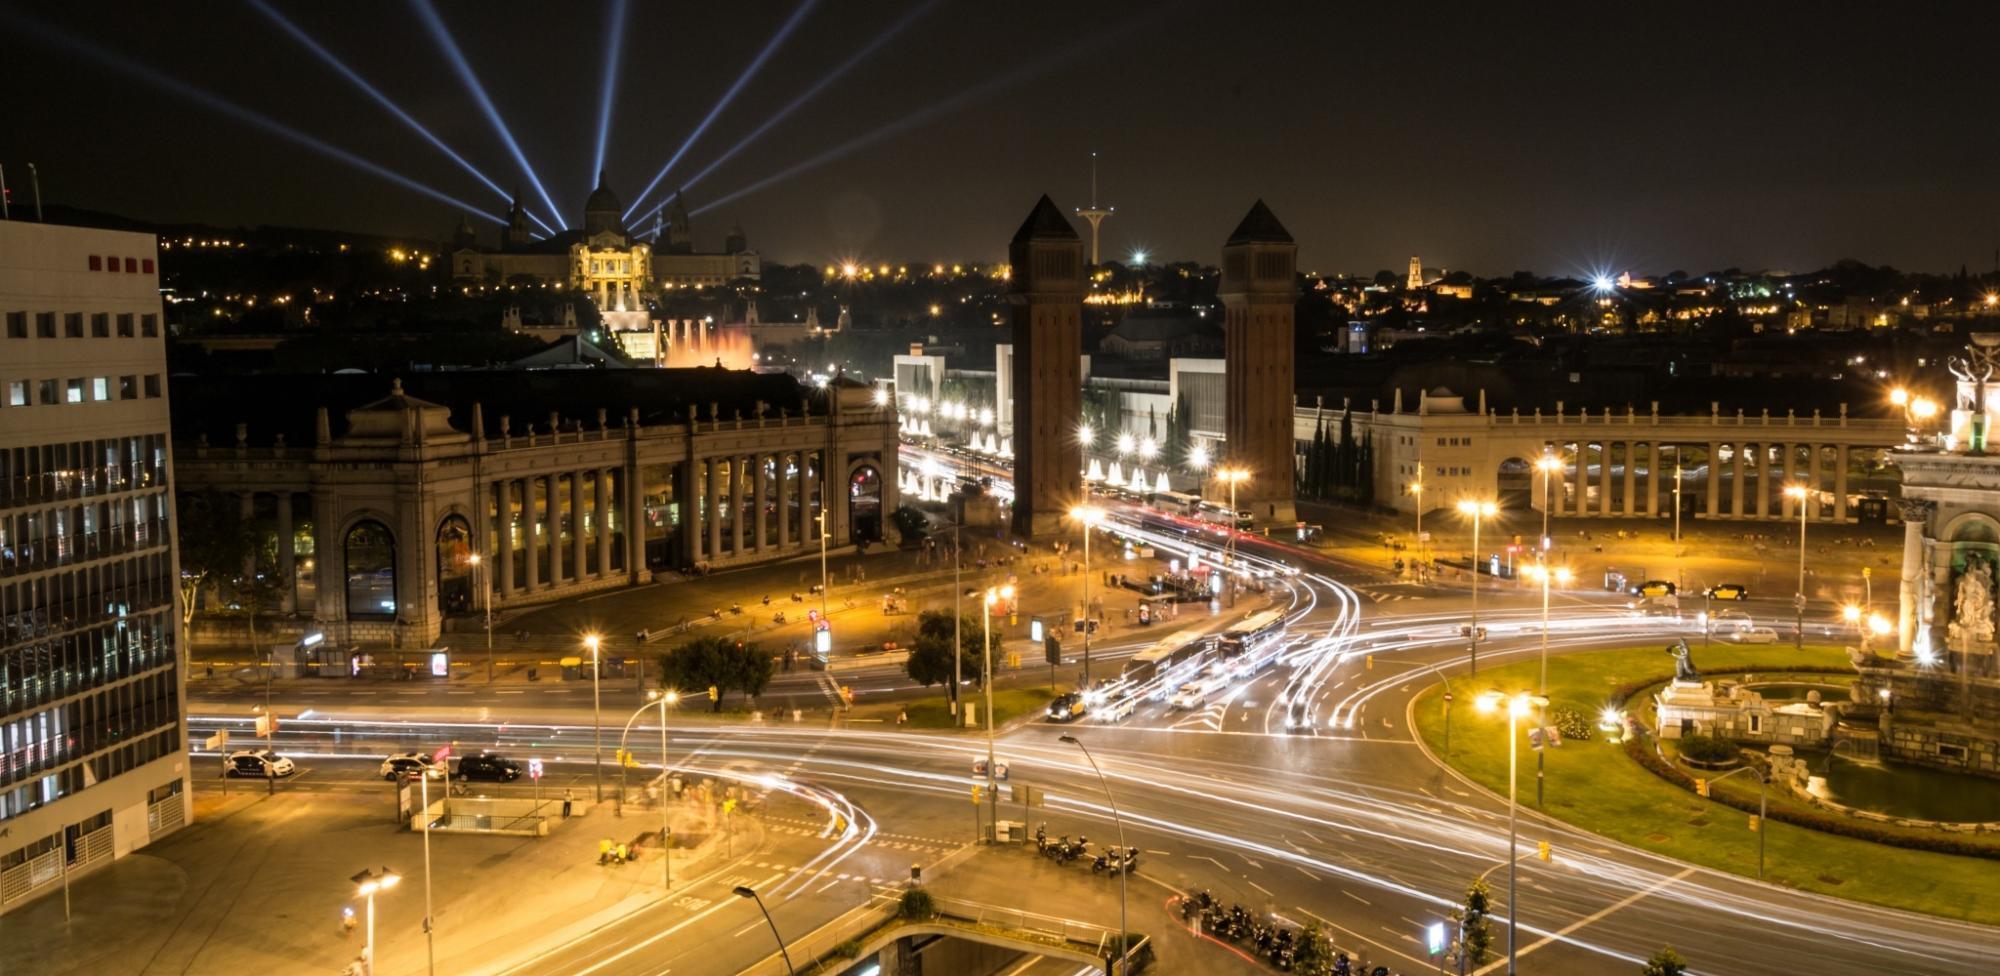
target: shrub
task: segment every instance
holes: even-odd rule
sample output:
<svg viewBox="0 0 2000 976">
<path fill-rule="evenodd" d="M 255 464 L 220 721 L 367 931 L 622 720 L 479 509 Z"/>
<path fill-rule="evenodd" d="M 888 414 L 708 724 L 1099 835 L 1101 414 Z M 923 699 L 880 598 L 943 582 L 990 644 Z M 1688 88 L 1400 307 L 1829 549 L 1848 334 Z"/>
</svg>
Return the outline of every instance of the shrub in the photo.
<svg viewBox="0 0 2000 976">
<path fill-rule="evenodd" d="M 928 891 L 919 887 L 913 887 L 904 891 L 900 899 L 899 913 L 902 918 L 915 920 L 928 919 L 936 915 L 935 899 Z"/>
<path fill-rule="evenodd" d="M 832 950 L 835 956 L 851 959 L 857 957 L 861 950 L 861 943 L 857 940 L 850 939 L 837 944 Z"/>
<path fill-rule="evenodd" d="M 1565 741 L 1587 741 L 1593 737 L 1594 725 L 1592 721 L 1573 709 L 1563 708 L 1552 708 L 1549 713 L 1549 721 L 1557 729 Z"/>
<path fill-rule="evenodd" d="M 1677 744 L 1679 752 L 1685 757 L 1698 763 L 1714 765 L 1725 763 L 1736 758 L 1739 752 L 1738 747 L 1730 740 L 1704 735 L 1682 737 Z"/>
</svg>

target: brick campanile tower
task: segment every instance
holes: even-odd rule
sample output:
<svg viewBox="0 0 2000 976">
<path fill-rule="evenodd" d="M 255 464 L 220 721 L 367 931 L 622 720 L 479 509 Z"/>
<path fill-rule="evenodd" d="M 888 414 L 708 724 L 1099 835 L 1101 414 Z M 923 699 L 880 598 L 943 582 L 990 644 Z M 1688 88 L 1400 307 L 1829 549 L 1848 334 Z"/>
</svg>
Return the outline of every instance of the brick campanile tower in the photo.
<svg viewBox="0 0 2000 976">
<path fill-rule="evenodd" d="M 1249 478 L 1236 488 L 1237 507 L 1251 511 L 1258 523 L 1287 523 L 1295 520 L 1294 419 L 1294 325 L 1296 244 L 1262 200 L 1257 201 L 1224 244 L 1219 295 L 1225 306 L 1226 461 L 1218 467 L 1247 469 Z M 1227 502 L 1229 486 L 1211 480 L 1204 497 Z"/>
<path fill-rule="evenodd" d="M 1015 451 L 1013 529 L 1018 536 L 1043 537 L 1061 533 L 1068 509 L 1081 496 L 1082 452 L 1076 435 L 1081 416 L 1081 323 L 1084 270 L 1081 239 L 1059 209 L 1044 194 L 1009 244 L 1011 275 L 1008 292 L 1012 318 L 1013 447 Z"/>
</svg>

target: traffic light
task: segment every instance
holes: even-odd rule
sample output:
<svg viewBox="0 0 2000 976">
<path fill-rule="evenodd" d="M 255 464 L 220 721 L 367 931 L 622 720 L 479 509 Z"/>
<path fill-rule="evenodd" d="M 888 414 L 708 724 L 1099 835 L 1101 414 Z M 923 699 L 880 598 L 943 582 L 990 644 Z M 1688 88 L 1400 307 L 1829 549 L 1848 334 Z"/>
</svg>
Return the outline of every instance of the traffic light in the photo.
<svg viewBox="0 0 2000 976">
<path fill-rule="evenodd" d="M 982 800 L 983 792 L 981 786 L 972 786 L 970 790 L 972 803 L 977 804 Z"/>
<path fill-rule="evenodd" d="M 707 696 L 711 702 L 719 699 L 719 690 L 717 686 L 712 684 L 707 688 Z"/>
<path fill-rule="evenodd" d="M 1365 669 L 1372 670 L 1374 663 L 1374 656 L 1371 654 L 1365 657 Z"/>
<path fill-rule="evenodd" d="M 1760 819 L 1758 815 L 1749 815 L 1748 820 L 1748 827 L 1751 832 L 1758 832 L 1760 829 Z"/>
<path fill-rule="evenodd" d="M 1697 778 L 1695 781 L 1696 790 L 1699 796 L 1703 798 L 1709 798 L 1711 794 L 1708 780 L 1704 778 Z"/>
<path fill-rule="evenodd" d="M 1061 644 L 1053 634 L 1049 634 L 1045 638 L 1044 642 L 1046 663 L 1052 666 L 1061 664 Z"/>
<path fill-rule="evenodd" d="M 1549 841 L 1545 840 L 1538 842 L 1537 857 L 1544 862 L 1552 862 L 1552 847 Z"/>
</svg>

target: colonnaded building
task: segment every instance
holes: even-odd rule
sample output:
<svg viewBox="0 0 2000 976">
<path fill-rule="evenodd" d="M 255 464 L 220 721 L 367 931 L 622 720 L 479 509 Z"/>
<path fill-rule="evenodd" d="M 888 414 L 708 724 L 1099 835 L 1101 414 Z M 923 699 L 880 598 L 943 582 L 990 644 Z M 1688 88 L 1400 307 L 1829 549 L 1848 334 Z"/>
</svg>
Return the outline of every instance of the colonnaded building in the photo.
<svg viewBox="0 0 2000 976">
<path fill-rule="evenodd" d="M 477 371 L 389 376 L 355 375 L 178 378 L 174 430 L 179 491 L 221 493 L 257 531 L 279 585 L 278 606 L 342 645 L 421 649 L 437 643 L 447 615 L 483 610 L 486 586 L 499 609 L 650 582 L 656 574 L 818 555 L 821 518 L 833 548 L 884 538 L 886 516 L 897 507 L 895 409 L 850 380 L 810 389 L 788 375 L 708 368 L 682 369 Z"/>
<path fill-rule="evenodd" d="M 510 209 L 496 249 L 482 247 L 469 221 L 463 220 L 454 235 L 451 265 L 454 280 L 463 284 L 534 283 L 586 291 L 604 313 L 640 312 L 660 289 L 713 287 L 741 279 L 755 280 L 761 277 L 761 260 L 739 228 L 731 230 L 721 252 L 701 252 L 695 247 L 691 220 L 677 191 L 648 240 L 626 229 L 623 203 L 600 174 L 600 181 L 585 203 L 582 226 L 544 237 L 538 236 L 517 196 Z"/>
</svg>

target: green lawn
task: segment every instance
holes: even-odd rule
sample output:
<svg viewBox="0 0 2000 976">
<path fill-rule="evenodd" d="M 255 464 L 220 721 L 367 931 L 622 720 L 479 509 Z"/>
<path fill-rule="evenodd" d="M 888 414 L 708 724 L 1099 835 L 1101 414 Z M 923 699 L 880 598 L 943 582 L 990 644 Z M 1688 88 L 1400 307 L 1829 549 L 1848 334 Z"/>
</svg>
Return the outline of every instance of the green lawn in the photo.
<svg viewBox="0 0 2000 976">
<path fill-rule="evenodd" d="M 1624 843 L 1692 863 L 1752 876 L 1757 870 L 1758 834 L 1748 829 L 1748 815 L 1732 807 L 1702 799 L 1649 773 L 1594 731 L 1592 739 L 1547 750 L 1546 813 Z M 2000 865 L 1992 860 L 1903 849 L 1769 821 L 1765 822 L 1766 880 L 1792 887 L 1985 924 L 2000 924 Z M 1450 763 L 1477 782 L 1503 795 L 1507 787 L 1507 755 L 1504 714 L 1480 714 L 1470 703 L 1480 689 L 1534 690 L 1540 665 L 1530 662 L 1482 670 L 1477 679 L 1455 681 Z M 1548 662 L 1551 709 L 1570 708 L 1594 719 L 1620 684 L 1673 673 L 1673 660 L 1658 647 L 1559 656 Z M 1843 666 L 1847 656 L 1837 648 L 1717 647 L 1694 657 L 1704 674 L 1735 671 L 1780 672 L 1787 666 Z M 1445 757 L 1442 685 L 1420 694 L 1414 712 L 1418 732 L 1435 755 Z M 1525 809 L 1534 803 L 1534 754 L 1522 740 L 1519 794 Z M 1523 842 L 1531 852 L 1535 830 L 1524 821 Z M 1649 714 L 1637 698 L 1627 704 L 1634 714 Z M 1755 798 L 1755 782 L 1744 782 L 1749 797 Z M 1744 774 L 1724 784 L 1734 790 Z"/>
</svg>

